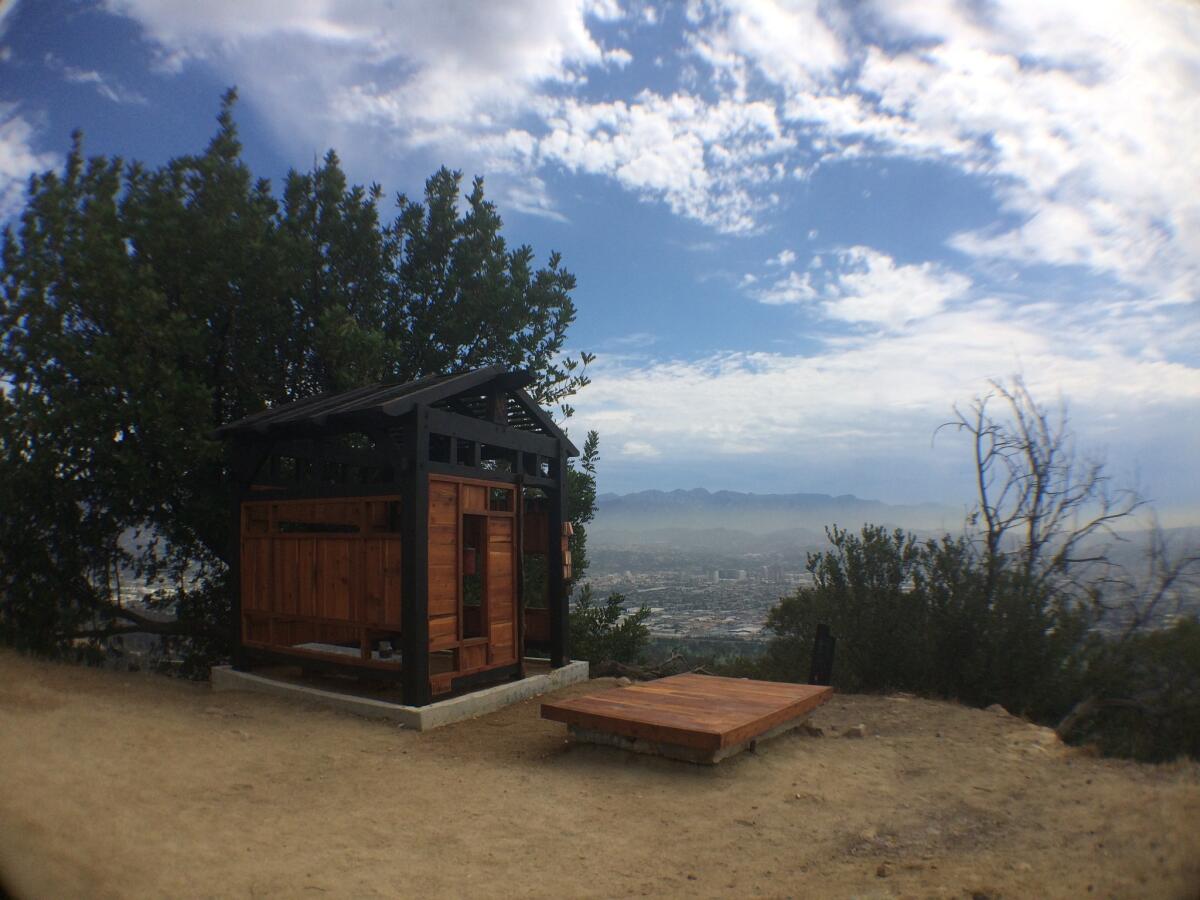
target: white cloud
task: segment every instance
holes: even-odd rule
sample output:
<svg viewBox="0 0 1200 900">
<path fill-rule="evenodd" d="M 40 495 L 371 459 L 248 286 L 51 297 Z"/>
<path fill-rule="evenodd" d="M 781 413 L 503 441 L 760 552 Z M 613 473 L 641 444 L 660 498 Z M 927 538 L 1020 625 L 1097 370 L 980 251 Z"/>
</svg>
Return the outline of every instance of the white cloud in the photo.
<svg viewBox="0 0 1200 900">
<path fill-rule="evenodd" d="M 939 313 L 952 301 L 966 294 L 972 283 L 968 277 L 927 262 L 916 264 L 899 264 L 887 254 L 865 246 L 855 246 L 838 252 L 831 269 L 821 269 L 821 257 L 814 258 L 815 266 L 802 273 L 790 271 L 767 286 L 752 291 L 751 295 L 761 303 L 772 305 L 795 304 L 819 300 L 819 308 L 827 318 L 842 322 L 868 325 L 896 330 L 907 324 Z M 767 262 L 768 266 L 786 266 L 795 261 L 795 255 L 785 251 Z M 754 284 L 743 279 L 742 288 Z"/>
<path fill-rule="evenodd" d="M 603 57 L 605 62 L 621 68 L 628 66 L 633 60 L 632 54 L 621 48 L 604 51 Z"/>
<path fill-rule="evenodd" d="M 643 441 L 635 441 L 637 440 L 623 443 L 620 450 L 621 455 L 626 457 L 642 459 L 649 459 L 658 457 L 662 454 L 655 447 Z"/>
<path fill-rule="evenodd" d="M 752 193 L 749 186 L 765 183 L 779 177 L 770 160 L 792 146 L 792 140 L 783 134 L 773 106 L 767 103 L 707 102 L 696 95 L 677 93 L 667 97 L 645 90 L 631 102 L 620 101 L 589 103 L 571 98 L 548 104 L 547 133 L 538 143 L 538 156 L 543 162 L 556 163 L 572 171 L 606 175 L 644 197 L 664 200 L 674 211 L 727 232 L 746 232 L 756 227 L 755 213 L 771 200 Z"/>
<path fill-rule="evenodd" d="M 818 0 L 803 0 L 791 3 L 779 3 L 774 0 L 726 0 L 707 4 L 708 24 L 693 37 L 693 44 L 698 54 L 716 68 L 735 80 L 744 82 L 746 65 L 752 64 L 773 82 L 799 87 L 818 84 L 835 75 L 849 60 L 842 40 L 822 15 Z"/>
<path fill-rule="evenodd" d="M 515 6 L 454 0 L 439 5 L 436 16 L 416 0 L 338 4 L 328 0 L 302 0 L 281 6 L 272 0 L 216 0 L 202 4 L 181 4 L 165 0 L 108 0 L 109 9 L 139 21 L 148 36 L 174 60 L 205 59 L 230 71 L 236 79 L 254 88 L 246 97 L 284 132 L 306 123 L 324 139 L 354 124 L 392 131 L 410 145 L 493 131 L 498 123 L 514 121 L 544 84 L 576 82 L 587 67 L 604 65 L 604 52 L 586 26 L 588 16 L 611 20 L 621 15 L 619 4 L 538 0 Z M 614 47 L 609 58 L 618 63 L 621 55 Z"/>
<path fill-rule="evenodd" d="M 928 317 L 941 311 L 948 302 L 963 295 L 971 285 L 971 280 L 960 274 L 943 270 L 928 262 L 915 265 L 897 265 L 891 257 L 870 248 L 858 246 L 839 253 L 840 270 L 826 288 L 824 310 L 833 318 L 849 322 L 876 324 L 895 329 L 909 322 Z"/>
<path fill-rule="evenodd" d="M 95 70 L 87 70 L 66 64 L 62 59 L 51 53 L 44 55 L 44 64 L 50 69 L 61 74 L 64 80 L 72 84 L 91 85 L 101 97 L 115 103 L 123 104 L 130 103 L 144 105 L 148 102 L 145 97 L 139 93 L 123 86 L 117 78 L 106 76 Z"/>
<path fill-rule="evenodd" d="M 767 261 L 767 264 L 786 268 L 791 266 L 797 258 L 795 253 L 789 249 L 784 249 L 778 254 Z"/>
<path fill-rule="evenodd" d="M 784 305 L 801 303 L 816 298 L 819 294 L 813 283 L 811 272 L 799 273 L 790 270 L 786 275 L 778 279 L 769 286 L 755 292 L 754 296 L 759 302 L 769 305 Z"/>
<path fill-rule="evenodd" d="M 0 103 L 0 222 L 7 220 L 22 208 L 29 175 L 54 167 L 59 162 L 56 154 L 36 152 L 34 145 L 35 129 L 13 104 Z"/>
</svg>

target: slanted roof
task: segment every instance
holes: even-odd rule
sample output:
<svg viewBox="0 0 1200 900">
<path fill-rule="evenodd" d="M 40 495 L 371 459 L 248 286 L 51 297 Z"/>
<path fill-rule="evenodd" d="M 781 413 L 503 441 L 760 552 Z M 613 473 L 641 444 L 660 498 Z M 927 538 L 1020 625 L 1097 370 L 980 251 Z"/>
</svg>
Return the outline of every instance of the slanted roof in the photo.
<svg viewBox="0 0 1200 900">
<path fill-rule="evenodd" d="M 543 433 L 562 440 L 569 456 L 577 456 L 579 451 L 553 421 L 523 389 L 533 381 L 533 377 L 524 370 L 510 370 L 498 365 L 450 375 L 436 375 L 404 383 L 378 383 L 338 393 L 328 393 L 272 407 L 219 427 L 213 435 L 224 438 L 237 434 L 264 436 L 277 432 L 330 427 L 376 417 L 382 420 L 404 416 L 418 405 L 439 406 L 480 418 L 484 417 L 484 394 L 497 388 L 508 393 L 509 422 L 514 427 Z"/>
</svg>

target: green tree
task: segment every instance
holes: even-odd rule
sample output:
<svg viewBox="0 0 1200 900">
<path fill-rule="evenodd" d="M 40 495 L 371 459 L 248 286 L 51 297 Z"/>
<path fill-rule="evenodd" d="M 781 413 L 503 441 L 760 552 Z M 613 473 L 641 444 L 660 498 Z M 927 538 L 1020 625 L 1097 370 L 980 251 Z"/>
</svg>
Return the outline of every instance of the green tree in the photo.
<svg viewBox="0 0 1200 900">
<path fill-rule="evenodd" d="M 589 355 L 566 356 L 561 352 L 576 310 L 569 294 L 576 284 L 556 253 L 539 268 L 529 247 L 509 248 L 479 178 L 460 205 L 460 174 L 441 169 L 428 180 L 423 202 L 399 196 L 393 221 L 380 220 L 381 189 L 350 185 L 332 151 L 311 173 L 288 173 L 281 200 L 243 162 L 233 112 L 236 96 L 231 90 L 223 100 L 216 133 L 203 153 L 176 158 L 156 169 L 104 157 L 86 158 L 77 134 L 63 170 L 31 178 L 27 206 L 0 246 L 0 640 L 37 652 L 102 652 L 108 638 L 138 631 L 164 634 L 199 664 L 225 649 L 230 531 L 222 446 L 209 435 L 219 425 L 272 404 L 375 380 L 401 380 L 495 363 L 531 370 L 535 398 L 570 415 L 569 397 L 586 384 Z M 151 584 L 158 616 L 122 604 L 120 589 L 132 575 Z"/>
<path fill-rule="evenodd" d="M 573 529 L 570 545 L 572 557 L 572 577 L 568 586 L 569 590 L 579 583 L 589 566 L 590 562 L 587 551 L 587 525 L 594 517 L 596 509 L 596 470 L 599 459 L 599 434 L 593 430 L 588 432 L 578 465 L 572 464 L 568 472 L 568 517 Z"/>
</svg>

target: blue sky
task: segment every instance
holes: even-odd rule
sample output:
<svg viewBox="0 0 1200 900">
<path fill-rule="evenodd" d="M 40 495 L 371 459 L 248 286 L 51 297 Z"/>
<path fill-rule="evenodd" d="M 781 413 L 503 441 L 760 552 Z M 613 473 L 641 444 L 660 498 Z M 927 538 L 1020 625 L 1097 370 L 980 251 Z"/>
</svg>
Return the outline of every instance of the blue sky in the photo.
<svg viewBox="0 0 1200 900">
<path fill-rule="evenodd" d="M 0 0 L 0 217 L 15 213 L 29 172 L 59 164 L 73 128 L 83 128 L 89 151 L 158 162 L 205 145 L 223 88 L 239 88 L 238 120 L 252 169 L 276 182 L 335 147 L 353 178 L 412 195 L 440 163 L 484 176 L 512 243 L 530 242 L 541 258 L 558 249 L 579 281 L 572 346 L 599 354 L 571 429 L 598 428 L 602 437 L 601 490 L 691 487 L 856 494 L 892 502 L 970 501 L 966 445 L 934 428 L 995 379 L 1020 373 L 1044 402 L 1068 401 L 1081 446 L 1105 455 L 1117 480 L 1136 483 L 1172 521 L 1200 509 L 1200 6 L 1181 2 L 794 2 L 751 0 L 650 4 L 625 0 L 531 0 L 526 3 L 110 0 L 91 2 Z"/>
</svg>

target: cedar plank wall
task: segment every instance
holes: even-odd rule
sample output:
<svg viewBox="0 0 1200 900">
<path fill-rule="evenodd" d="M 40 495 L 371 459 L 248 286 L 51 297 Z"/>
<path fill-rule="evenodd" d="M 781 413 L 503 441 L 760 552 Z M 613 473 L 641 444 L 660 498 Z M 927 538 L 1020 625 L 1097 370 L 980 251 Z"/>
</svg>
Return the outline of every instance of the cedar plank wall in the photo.
<svg viewBox="0 0 1200 900">
<path fill-rule="evenodd" d="M 514 618 L 516 592 L 514 530 L 514 519 L 493 514 L 488 517 L 487 550 L 487 572 L 489 637 L 491 662 L 497 665 L 516 662 Z"/>
<path fill-rule="evenodd" d="M 362 640 L 364 629 L 388 632 L 400 631 L 400 536 L 388 531 L 387 504 L 400 501 L 394 496 L 357 500 L 301 501 L 247 501 L 242 504 L 241 577 L 242 588 L 243 640 L 249 643 L 282 648 L 313 641 L 336 643 Z M 316 525 L 322 523 L 357 527 L 357 532 L 286 532 L 279 529 L 282 522 Z"/>
<path fill-rule="evenodd" d="M 429 650 L 435 651 L 457 647 L 459 642 L 458 612 L 459 606 L 459 568 L 460 542 L 459 485 L 442 479 L 431 478 L 429 490 L 429 523 L 428 592 Z"/>
<path fill-rule="evenodd" d="M 514 526 L 515 494 L 513 486 L 445 476 L 431 476 L 429 491 L 429 574 L 428 603 L 430 651 L 455 650 L 453 670 L 431 676 L 431 688 L 434 695 L 450 691 L 454 677 L 512 664 L 518 656 L 515 640 L 516 591 Z M 487 515 L 487 554 L 484 563 L 487 581 L 487 592 L 484 611 L 489 619 L 487 639 L 463 640 L 459 614 L 461 599 L 461 523 L 463 514 Z M 489 489 L 493 487 L 509 490 L 509 508 L 507 512 L 488 511 Z"/>
</svg>

